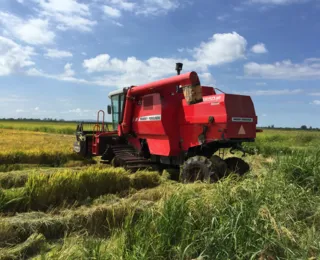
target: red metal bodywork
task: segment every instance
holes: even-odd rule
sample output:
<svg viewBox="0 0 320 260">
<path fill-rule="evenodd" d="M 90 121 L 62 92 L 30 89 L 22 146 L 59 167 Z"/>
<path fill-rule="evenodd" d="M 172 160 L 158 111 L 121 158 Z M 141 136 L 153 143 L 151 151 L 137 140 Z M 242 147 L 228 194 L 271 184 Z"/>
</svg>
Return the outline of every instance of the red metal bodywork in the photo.
<svg viewBox="0 0 320 260">
<path fill-rule="evenodd" d="M 128 88 L 123 121 L 118 128 L 118 136 L 125 135 L 133 132 L 135 137 L 128 138 L 128 142 L 140 150 L 139 139 L 146 139 L 151 154 L 165 156 L 177 156 L 183 151 L 188 151 L 189 148 L 201 145 L 199 137 L 203 132 L 204 126 L 208 127 L 205 137 L 205 143 L 217 141 L 240 140 L 254 139 L 256 136 L 256 131 L 257 118 L 252 100 L 249 96 L 226 94 L 216 94 L 213 88 L 209 87 L 202 87 L 203 98 L 203 102 L 190 105 L 186 103 L 183 93 L 177 91 L 177 86 L 195 85 L 200 84 L 199 78 L 195 72 L 185 74 L 139 86 Z"/>
<path fill-rule="evenodd" d="M 172 77 L 143 85 L 139 86 L 134 86 L 130 88 L 127 92 L 126 103 L 125 107 L 124 112 L 123 122 L 119 125 L 118 130 L 120 136 L 126 134 L 130 133 L 131 129 L 132 114 L 134 109 L 134 104 L 135 104 L 134 100 L 139 97 L 153 93 L 161 93 L 166 95 L 176 88 L 177 86 L 198 85 L 201 83 L 196 72 L 188 73 Z"/>
</svg>

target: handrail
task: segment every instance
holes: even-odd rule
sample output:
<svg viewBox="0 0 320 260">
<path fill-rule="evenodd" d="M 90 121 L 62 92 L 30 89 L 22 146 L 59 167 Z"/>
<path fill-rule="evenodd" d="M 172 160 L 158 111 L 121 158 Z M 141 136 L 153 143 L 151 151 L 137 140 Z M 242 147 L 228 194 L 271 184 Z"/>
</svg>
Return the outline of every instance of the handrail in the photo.
<svg viewBox="0 0 320 260">
<path fill-rule="evenodd" d="M 100 114 L 101 112 L 103 116 L 102 121 L 102 132 L 104 132 L 104 127 L 105 113 L 103 110 L 99 110 L 97 114 L 97 124 L 99 124 L 100 118 Z"/>
</svg>

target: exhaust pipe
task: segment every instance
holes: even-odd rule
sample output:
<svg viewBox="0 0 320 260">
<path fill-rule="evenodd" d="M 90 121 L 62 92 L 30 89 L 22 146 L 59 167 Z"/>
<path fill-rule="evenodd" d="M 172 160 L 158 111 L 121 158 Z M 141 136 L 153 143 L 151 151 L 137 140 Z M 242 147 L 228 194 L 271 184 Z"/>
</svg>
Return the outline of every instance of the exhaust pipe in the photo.
<svg viewBox="0 0 320 260">
<path fill-rule="evenodd" d="M 176 63 L 176 67 L 177 75 L 180 75 L 180 73 L 183 67 L 183 63 Z"/>
</svg>

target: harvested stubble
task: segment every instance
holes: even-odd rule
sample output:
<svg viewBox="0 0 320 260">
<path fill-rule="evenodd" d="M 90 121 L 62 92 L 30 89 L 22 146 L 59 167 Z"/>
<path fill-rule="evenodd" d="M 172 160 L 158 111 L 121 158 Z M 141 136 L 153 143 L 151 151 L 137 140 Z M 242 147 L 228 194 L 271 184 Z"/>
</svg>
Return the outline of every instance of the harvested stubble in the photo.
<svg viewBox="0 0 320 260">
<path fill-rule="evenodd" d="M 27 259 L 28 256 L 33 255 L 37 253 L 45 246 L 45 241 L 46 243 L 45 237 L 41 234 L 34 233 L 26 241 L 21 244 L 18 245 L 10 248 L 2 249 L 0 253 L 0 260 L 24 259 Z"/>
<path fill-rule="evenodd" d="M 133 222 L 136 219 L 146 207 L 149 207 L 154 203 L 150 201 L 135 201 L 129 198 L 112 204 L 104 204 L 87 207 L 86 205 L 73 210 L 64 210 L 58 215 L 40 212 L 21 213 L 13 217 L 5 217 L 0 219 L 0 247 L 2 247 L 22 242 L 34 233 L 41 233 L 48 239 L 55 239 L 64 237 L 67 234 L 74 232 L 78 232 L 85 233 L 90 235 L 106 237 L 110 235 L 110 230 L 117 228 L 122 227 L 125 222 L 125 219 L 128 215 Z"/>
<path fill-rule="evenodd" d="M 0 172 L 0 189 L 7 189 L 20 187 L 24 186 L 28 179 L 28 177 L 30 173 L 30 171 L 19 171 L 15 172 Z"/>
</svg>

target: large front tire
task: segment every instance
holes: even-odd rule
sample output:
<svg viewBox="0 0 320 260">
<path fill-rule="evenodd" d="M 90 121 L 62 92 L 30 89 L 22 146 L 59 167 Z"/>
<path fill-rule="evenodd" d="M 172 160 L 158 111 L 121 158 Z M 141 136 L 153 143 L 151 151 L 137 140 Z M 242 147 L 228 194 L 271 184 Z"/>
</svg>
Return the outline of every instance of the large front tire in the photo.
<svg viewBox="0 0 320 260">
<path fill-rule="evenodd" d="M 197 181 L 210 182 L 211 180 L 211 170 L 212 162 L 207 158 L 203 156 L 196 156 L 189 158 L 183 165 L 180 176 L 182 183 L 191 183 Z"/>
</svg>

